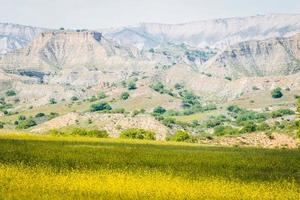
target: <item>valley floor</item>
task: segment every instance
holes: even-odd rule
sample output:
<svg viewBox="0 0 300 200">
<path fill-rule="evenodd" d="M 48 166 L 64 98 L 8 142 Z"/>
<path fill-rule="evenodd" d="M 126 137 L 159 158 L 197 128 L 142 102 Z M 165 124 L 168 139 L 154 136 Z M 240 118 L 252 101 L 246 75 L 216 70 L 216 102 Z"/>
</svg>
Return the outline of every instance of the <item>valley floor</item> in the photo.
<svg viewBox="0 0 300 200">
<path fill-rule="evenodd" d="M 227 147 L 201 146 L 193 144 L 112 139 L 104 139 L 73 137 L 38 136 L 26 135 L 5 135 L 0 135 L 0 199 L 300 199 L 300 154 L 299 149 L 290 150 L 284 149 L 231 148 Z"/>
</svg>

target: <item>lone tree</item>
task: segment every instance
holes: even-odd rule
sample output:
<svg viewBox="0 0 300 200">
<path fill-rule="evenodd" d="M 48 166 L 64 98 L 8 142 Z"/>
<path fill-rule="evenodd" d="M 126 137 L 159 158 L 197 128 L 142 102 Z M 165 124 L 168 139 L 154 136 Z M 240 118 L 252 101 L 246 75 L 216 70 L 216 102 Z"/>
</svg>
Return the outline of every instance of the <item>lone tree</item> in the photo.
<svg viewBox="0 0 300 200">
<path fill-rule="evenodd" d="M 272 90 L 271 94 L 273 98 L 281 98 L 283 95 L 284 94 L 280 91 L 283 90 L 279 87 L 277 88 L 273 90 Z"/>
</svg>

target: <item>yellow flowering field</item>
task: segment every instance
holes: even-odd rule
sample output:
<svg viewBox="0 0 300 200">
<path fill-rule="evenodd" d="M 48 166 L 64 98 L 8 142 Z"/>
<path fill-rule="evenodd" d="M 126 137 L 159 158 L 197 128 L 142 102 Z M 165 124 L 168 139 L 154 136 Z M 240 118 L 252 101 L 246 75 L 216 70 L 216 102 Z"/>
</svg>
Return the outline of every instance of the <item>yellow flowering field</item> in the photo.
<svg viewBox="0 0 300 200">
<path fill-rule="evenodd" d="M 0 135 L 0 199 L 300 199 L 300 151 L 282 149 L 268 150 L 249 148 L 231 148 L 160 142 L 151 142 L 130 140 L 100 139 L 91 138 L 18 135 Z"/>
</svg>

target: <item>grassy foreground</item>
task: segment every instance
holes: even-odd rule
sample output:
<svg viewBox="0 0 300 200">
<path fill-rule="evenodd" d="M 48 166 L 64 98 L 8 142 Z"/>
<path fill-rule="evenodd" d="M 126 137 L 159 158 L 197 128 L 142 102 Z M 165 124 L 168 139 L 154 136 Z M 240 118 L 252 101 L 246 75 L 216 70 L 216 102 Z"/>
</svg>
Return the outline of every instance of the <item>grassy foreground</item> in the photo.
<svg viewBox="0 0 300 200">
<path fill-rule="evenodd" d="M 0 139 L 0 199 L 300 199 L 300 150 L 268 150 L 248 148 L 207 147 L 194 145 L 126 140 L 82 138 L 71 138 L 46 136 L 2 135 Z"/>
</svg>

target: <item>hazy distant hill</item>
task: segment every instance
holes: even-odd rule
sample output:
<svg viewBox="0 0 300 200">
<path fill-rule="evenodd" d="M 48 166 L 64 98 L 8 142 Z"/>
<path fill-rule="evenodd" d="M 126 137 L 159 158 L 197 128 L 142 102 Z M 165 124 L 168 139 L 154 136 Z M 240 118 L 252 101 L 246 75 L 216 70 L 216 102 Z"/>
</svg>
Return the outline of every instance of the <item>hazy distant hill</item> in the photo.
<svg viewBox="0 0 300 200">
<path fill-rule="evenodd" d="M 47 29 L 27 26 L 15 24 L 7 23 L 0 23 L 0 54 L 3 54 L 13 50 L 21 48 L 25 46 L 35 38 L 38 34 L 42 32 L 47 31 Z"/>
<path fill-rule="evenodd" d="M 119 28 L 113 31 L 109 31 L 105 34 L 121 44 L 134 44 L 141 48 L 145 47 L 149 48 L 165 42 L 182 43 L 197 47 L 204 47 L 206 46 L 223 48 L 231 44 L 249 40 L 259 40 L 274 37 L 281 37 L 290 36 L 296 33 L 300 32 L 300 14 L 290 15 L 261 15 L 250 17 L 221 19 L 202 21 L 180 24 L 168 25 L 170 24 L 157 24 L 145 23 L 130 27 Z"/>
</svg>

